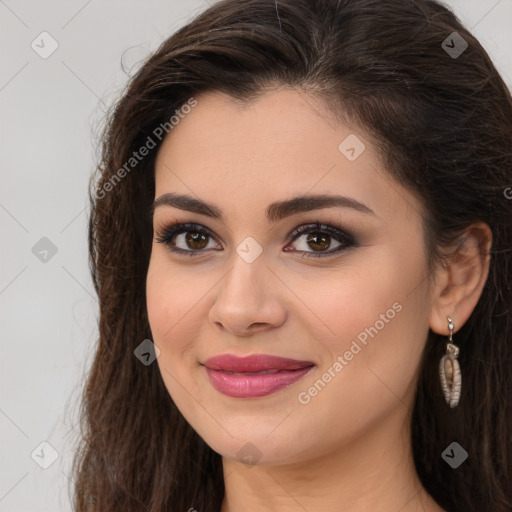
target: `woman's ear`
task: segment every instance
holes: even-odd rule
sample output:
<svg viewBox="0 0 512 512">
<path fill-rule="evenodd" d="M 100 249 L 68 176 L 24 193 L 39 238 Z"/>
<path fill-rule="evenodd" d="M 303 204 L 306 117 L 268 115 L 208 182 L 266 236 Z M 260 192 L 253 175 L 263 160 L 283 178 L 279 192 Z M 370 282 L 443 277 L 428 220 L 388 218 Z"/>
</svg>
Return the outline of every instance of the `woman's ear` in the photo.
<svg viewBox="0 0 512 512">
<path fill-rule="evenodd" d="M 436 270 L 436 278 L 431 302 L 432 306 L 429 319 L 430 327 L 435 333 L 449 335 L 447 317 L 452 318 L 455 332 L 467 321 L 474 309 L 479 299 L 488 276 L 490 264 L 490 252 L 492 244 L 492 232 L 488 225 L 481 221 L 470 226 L 459 238 L 457 244 L 445 259 L 445 264 Z"/>
</svg>

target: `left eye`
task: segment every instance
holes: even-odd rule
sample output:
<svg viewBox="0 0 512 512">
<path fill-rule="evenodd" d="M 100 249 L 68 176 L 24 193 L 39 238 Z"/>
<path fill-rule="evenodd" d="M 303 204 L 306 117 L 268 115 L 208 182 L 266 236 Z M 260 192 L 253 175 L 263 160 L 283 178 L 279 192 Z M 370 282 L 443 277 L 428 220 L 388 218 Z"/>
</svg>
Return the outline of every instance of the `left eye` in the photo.
<svg viewBox="0 0 512 512">
<path fill-rule="evenodd" d="M 302 251 L 306 257 L 317 257 L 328 256 L 341 251 L 355 244 L 353 237 L 341 229 L 336 227 L 317 223 L 301 226 L 291 233 L 292 241 L 294 241 L 305 236 L 305 240 L 302 244 L 303 249 L 312 248 L 316 249 L 312 253 L 307 251 Z M 332 239 L 337 240 L 338 244 L 334 249 L 326 253 L 326 249 L 330 248 Z M 287 247 L 285 251 L 289 250 Z"/>
<path fill-rule="evenodd" d="M 340 228 L 317 223 L 305 225 L 298 227 L 290 234 L 291 242 L 303 237 L 305 239 L 299 252 L 303 252 L 305 257 L 317 257 L 328 256 L 341 251 L 355 245 L 353 237 Z M 208 248 L 208 241 L 214 238 L 208 229 L 198 224 L 174 224 L 167 227 L 155 237 L 157 242 L 165 244 L 171 252 L 191 256 L 198 255 Z M 335 249 L 326 253 L 326 249 L 330 248 L 332 239 L 339 241 Z M 287 252 L 291 252 L 290 245 L 283 249 Z M 308 252 L 306 248 L 313 248 L 314 252 Z M 180 242 L 186 247 L 177 247 Z"/>
</svg>

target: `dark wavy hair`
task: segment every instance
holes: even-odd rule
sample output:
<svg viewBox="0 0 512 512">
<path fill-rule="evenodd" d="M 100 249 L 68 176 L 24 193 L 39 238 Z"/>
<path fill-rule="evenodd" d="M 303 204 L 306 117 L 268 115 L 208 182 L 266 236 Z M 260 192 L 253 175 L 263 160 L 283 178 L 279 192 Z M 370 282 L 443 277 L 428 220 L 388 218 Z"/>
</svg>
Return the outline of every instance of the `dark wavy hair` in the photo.
<svg viewBox="0 0 512 512">
<path fill-rule="evenodd" d="M 357 123 L 369 132 L 390 177 L 417 194 L 423 203 L 426 248 L 431 264 L 440 263 L 443 247 L 456 242 L 469 225 L 480 220 L 490 226 L 493 238 L 489 275 L 479 301 L 467 323 L 456 333 L 464 382 L 460 405 L 451 410 L 444 401 L 439 382 L 438 363 L 444 352 L 444 338 L 430 331 L 422 359 L 412 419 L 412 446 L 416 470 L 426 490 L 446 511 L 503 512 L 512 510 L 512 310 L 511 278 L 512 218 L 512 96 L 483 47 L 448 8 L 433 0 L 225 0 L 211 6 L 166 40 L 129 80 L 126 89 L 109 113 L 101 137 L 101 157 L 90 183 L 89 256 L 92 276 L 99 301 L 99 339 L 80 403 L 81 438 L 73 463 L 73 507 L 78 512 L 92 511 L 157 512 L 194 509 L 218 512 L 224 495 L 221 457 L 202 440 L 182 416 L 167 391 L 156 363 L 145 367 L 134 355 L 134 350 L 144 339 L 152 339 L 146 308 L 145 285 L 153 234 L 149 210 L 154 197 L 154 162 L 163 137 L 156 137 L 159 125 L 169 131 L 169 120 L 187 101 L 204 91 L 221 91 L 243 102 L 251 101 L 269 87 L 290 86 L 321 98 L 341 118 Z M 455 439 L 469 454 L 468 460 L 454 471 L 441 458 L 442 451 Z M 469 45 L 461 55 L 449 54 L 454 44 L 454 31 Z M 136 162 L 129 159 L 152 138 L 155 147 Z"/>
</svg>

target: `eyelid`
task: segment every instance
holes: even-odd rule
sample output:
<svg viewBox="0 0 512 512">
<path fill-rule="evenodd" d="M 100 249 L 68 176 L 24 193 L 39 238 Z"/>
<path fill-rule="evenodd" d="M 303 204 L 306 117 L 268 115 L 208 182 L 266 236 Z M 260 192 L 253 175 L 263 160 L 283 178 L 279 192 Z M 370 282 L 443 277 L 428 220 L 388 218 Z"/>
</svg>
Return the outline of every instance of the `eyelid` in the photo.
<svg viewBox="0 0 512 512">
<path fill-rule="evenodd" d="M 292 231 L 289 236 L 292 239 L 289 241 L 294 241 L 298 237 L 304 234 L 313 233 L 315 229 L 320 232 L 325 232 L 329 234 L 344 238 L 353 243 L 355 238 L 352 235 L 342 228 L 334 225 L 321 223 L 317 220 L 316 222 L 307 224 L 303 224 L 299 226 Z"/>
</svg>

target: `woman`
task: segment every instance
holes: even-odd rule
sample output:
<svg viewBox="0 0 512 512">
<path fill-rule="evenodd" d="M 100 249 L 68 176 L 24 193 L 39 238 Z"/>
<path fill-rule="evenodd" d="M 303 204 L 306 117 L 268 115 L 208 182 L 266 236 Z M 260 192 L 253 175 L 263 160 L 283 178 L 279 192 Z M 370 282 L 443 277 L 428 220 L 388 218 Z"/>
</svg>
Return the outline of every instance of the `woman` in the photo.
<svg viewBox="0 0 512 512">
<path fill-rule="evenodd" d="M 91 190 L 90 245 L 91 270 L 100 302 L 99 343 L 84 394 L 82 446 L 75 458 L 75 510 L 172 511 L 356 510 L 389 511 L 512 511 L 512 451 L 507 436 L 512 427 L 511 261 L 512 233 L 512 97 L 482 46 L 447 8 L 431 0 L 279 0 L 226 0 L 218 2 L 163 43 L 132 79 L 112 113 L 104 135 L 99 175 Z"/>
</svg>

